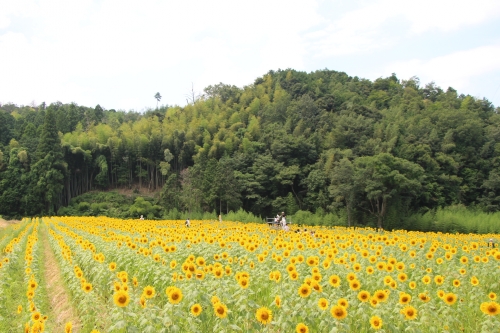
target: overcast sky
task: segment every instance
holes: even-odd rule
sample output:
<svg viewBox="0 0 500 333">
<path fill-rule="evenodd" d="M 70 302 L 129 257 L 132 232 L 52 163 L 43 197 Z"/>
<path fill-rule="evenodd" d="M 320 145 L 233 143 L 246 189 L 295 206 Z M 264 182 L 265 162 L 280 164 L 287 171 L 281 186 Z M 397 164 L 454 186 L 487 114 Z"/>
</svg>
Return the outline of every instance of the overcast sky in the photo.
<svg viewBox="0 0 500 333">
<path fill-rule="evenodd" d="M 201 93 L 206 86 L 221 82 L 243 87 L 271 70 L 291 68 L 309 72 L 325 68 L 372 80 L 395 73 L 402 80 L 418 75 L 422 86 L 432 81 L 445 90 L 449 85 L 462 93 L 489 100 L 500 107 L 500 0 L 411 0 L 330 1 L 324 0 L 255 0 L 249 1 L 227 0 L 218 1 L 196 0 L 175 1 L 79 0 L 0 0 L 0 103 L 12 102 L 21 105 L 47 103 L 58 101 L 88 106 L 99 104 L 106 109 L 141 110 L 156 106 L 155 93 L 159 92 L 163 97 L 160 104 L 185 105 L 193 83 L 195 92 Z"/>
</svg>

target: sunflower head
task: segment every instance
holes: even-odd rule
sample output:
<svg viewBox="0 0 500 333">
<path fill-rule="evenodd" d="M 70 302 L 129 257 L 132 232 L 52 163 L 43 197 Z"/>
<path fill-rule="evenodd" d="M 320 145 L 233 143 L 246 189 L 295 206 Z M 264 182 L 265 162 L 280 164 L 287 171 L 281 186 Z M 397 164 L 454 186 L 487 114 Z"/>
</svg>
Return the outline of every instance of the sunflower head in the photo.
<svg viewBox="0 0 500 333">
<path fill-rule="evenodd" d="M 153 298 L 155 295 L 155 291 L 154 287 L 150 286 L 146 286 L 143 290 L 143 296 L 148 299 Z"/>
<path fill-rule="evenodd" d="M 412 320 L 416 319 L 417 315 L 417 309 L 412 306 L 406 306 L 400 311 L 405 317 L 406 320 Z"/>
<path fill-rule="evenodd" d="M 496 315 L 500 313 L 500 304 L 494 301 L 490 301 L 492 302 L 485 302 L 481 304 L 480 308 L 483 313 L 491 316 Z"/>
<path fill-rule="evenodd" d="M 340 305 L 335 305 L 331 308 L 330 312 L 333 318 L 334 317 L 336 319 L 341 320 L 347 317 L 347 312 L 346 308 Z"/>
<path fill-rule="evenodd" d="M 369 301 L 370 297 L 370 293 L 367 291 L 363 290 L 359 292 L 357 297 L 361 302 L 365 302 Z"/>
<path fill-rule="evenodd" d="M 453 293 L 446 293 L 442 298 L 444 302 L 448 305 L 453 305 L 457 300 L 457 296 Z"/>
<path fill-rule="evenodd" d="M 119 307 L 124 307 L 128 305 L 130 301 L 130 297 L 127 291 L 121 290 L 114 292 L 113 300 L 115 305 Z"/>
<path fill-rule="evenodd" d="M 279 308 L 281 307 L 281 303 L 282 303 L 280 296 L 276 295 L 278 296 L 275 296 L 275 300 L 274 301 L 275 305 Z"/>
<path fill-rule="evenodd" d="M 214 312 L 217 317 L 222 319 L 223 318 L 227 317 L 228 310 L 226 305 L 220 302 L 214 304 Z"/>
<path fill-rule="evenodd" d="M 307 326 L 303 323 L 299 323 L 298 325 L 297 323 L 296 329 L 296 333 L 308 333 L 309 331 L 308 326 Z"/>
<path fill-rule="evenodd" d="M 192 305 L 190 310 L 192 315 L 195 316 L 199 316 L 201 314 L 202 310 L 202 308 L 200 304 L 196 303 L 197 304 Z"/>
<path fill-rule="evenodd" d="M 312 291 L 311 287 L 307 284 L 304 284 L 299 287 L 298 292 L 299 296 L 304 298 L 309 296 L 310 295 Z"/>
<path fill-rule="evenodd" d="M 383 323 L 382 319 L 380 317 L 376 316 L 372 316 L 370 319 L 370 324 L 373 329 L 377 330 L 381 328 Z"/>
<path fill-rule="evenodd" d="M 262 307 L 258 309 L 256 313 L 256 318 L 261 324 L 266 325 L 270 323 L 272 319 L 272 311 L 266 307 Z"/>
<path fill-rule="evenodd" d="M 329 304 L 328 300 L 324 298 L 320 298 L 318 302 L 318 306 L 321 310 L 325 310 L 327 309 Z"/>
</svg>

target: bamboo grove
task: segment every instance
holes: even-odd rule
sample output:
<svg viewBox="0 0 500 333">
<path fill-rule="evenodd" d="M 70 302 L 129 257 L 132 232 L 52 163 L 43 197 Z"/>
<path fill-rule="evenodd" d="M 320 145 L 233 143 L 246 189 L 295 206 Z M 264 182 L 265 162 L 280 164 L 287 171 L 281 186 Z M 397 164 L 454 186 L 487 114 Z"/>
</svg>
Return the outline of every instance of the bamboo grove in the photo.
<svg viewBox="0 0 500 333">
<path fill-rule="evenodd" d="M 289 214 L 306 211 L 322 214 L 336 214 L 346 225 L 363 224 L 393 228 L 406 227 L 405 216 L 452 205 L 461 205 L 488 212 L 497 212 L 500 207 L 500 114 L 489 101 L 458 93 L 452 87 L 444 90 L 432 83 L 421 85 L 417 77 L 402 81 L 394 75 L 372 81 L 329 70 L 321 70 L 309 73 L 292 70 L 269 71 L 244 88 L 223 84 L 206 87 L 203 94 L 184 106 L 164 106 L 142 113 L 58 103 L 35 106 L 1 105 L 0 111 L 0 216 L 30 216 L 44 214 L 55 214 L 75 197 L 91 190 L 107 190 L 115 188 L 145 189 L 161 194 L 153 204 L 157 208 L 148 213 L 150 218 L 160 218 L 170 211 L 224 213 L 241 209 L 259 216 L 272 216 L 284 210 Z"/>
</svg>

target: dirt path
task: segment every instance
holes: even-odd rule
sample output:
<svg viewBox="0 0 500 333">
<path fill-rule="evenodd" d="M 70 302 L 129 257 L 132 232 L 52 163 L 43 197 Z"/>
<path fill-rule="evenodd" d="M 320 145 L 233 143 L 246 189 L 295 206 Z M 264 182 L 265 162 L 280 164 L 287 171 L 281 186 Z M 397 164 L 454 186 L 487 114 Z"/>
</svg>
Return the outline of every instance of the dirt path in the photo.
<svg viewBox="0 0 500 333">
<path fill-rule="evenodd" d="M 21 222 L 19 221 L 14 220 L 8 221 L 7 221 L 3 219 L 0 218 L 0 228 L 4 228 L 9 226 L 10 225 L 17 223 Z"/>
<path fill-rule="evenodd" d="M 53 332 L 64 332 L 64 327 L 67 322 L 71 321 L 73 325 L 73 332 L 79 332 L 81 325 L 77 312 L 72 305 L 70 301 L 70 297 L 67 292 L 64 286 L 64 282 L 62 278 L 60 270 L 55 257 L 48 240 L 47 227 L 41 227 L 41 243 L 43 247 L 44 255 L 44 264 L 45 268 L 44 273 L 45 280 L 47 284 L 47 292 L 54 317 L 51 321 L 54 323 Z"/>
</svg>

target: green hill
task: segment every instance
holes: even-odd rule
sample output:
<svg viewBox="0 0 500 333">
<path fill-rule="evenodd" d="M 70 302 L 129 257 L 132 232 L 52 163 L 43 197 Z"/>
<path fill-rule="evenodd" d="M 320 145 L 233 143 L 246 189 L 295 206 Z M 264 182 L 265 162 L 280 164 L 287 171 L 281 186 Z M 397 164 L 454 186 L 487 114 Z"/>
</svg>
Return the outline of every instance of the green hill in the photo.
<svg viewBox="0 0 500 333">
<path fill-rule="evenodd" d="M 497 212 L 500 208 L 500 121 L 499 110 L 486 100 L 459 94 L 451 87 L 444 90 L 432 83 L 421 85 L 418 79 L 400 80 L 394 75 L 372 81 L 329 70 L 306 73 L 289 69 L 268 72 L 250 85 L 241 88 L 221 83 L 204 89 L 205 95 L 187 106 L 164 106 L 144 113 L 58 103 L 33 107 L 8 104 L 0 106 L 0 215 L 13 216 L 63 213 L 74 209 L 74 198 L 88 192 L 123 188 L 134 191 L 159 193 L 150 205 L 157 206 L 154 216 L 168 216 L 169 211 L 218 214 L 241 209 L 263 217 L 285 211 L 290 215 L 299 211 L 331 216 L 331 223 L 366 224 L 397 228 L 405 225 L 409 216 L 453 205 L 461 205 L 485 212 Z M 107 214 L 113 209 L 111 203 L 83 201 Z"/>
</svg>

